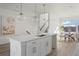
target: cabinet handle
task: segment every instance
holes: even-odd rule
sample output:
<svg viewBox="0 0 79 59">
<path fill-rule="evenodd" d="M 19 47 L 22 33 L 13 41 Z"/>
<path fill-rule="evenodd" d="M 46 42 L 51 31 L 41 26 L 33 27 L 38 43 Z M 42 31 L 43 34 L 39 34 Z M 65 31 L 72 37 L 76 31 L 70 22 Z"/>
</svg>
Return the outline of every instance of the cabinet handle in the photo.
<svg viewBox="0 0 79 59">
<path fill-rule="evenodd" d="M 46 46 L 48 46 L 48 42 L 46 42 Z"/>
<path fill-rule="evenodd" d="M 33 54 L 36 53 L 36 47 L 32 47 L 34 48 L 32 50 Z"/>
<path fill-rule="evenodd" d="M 37 42 L 32 42 L 32 44 L 35 44 Z"/>
</svg>

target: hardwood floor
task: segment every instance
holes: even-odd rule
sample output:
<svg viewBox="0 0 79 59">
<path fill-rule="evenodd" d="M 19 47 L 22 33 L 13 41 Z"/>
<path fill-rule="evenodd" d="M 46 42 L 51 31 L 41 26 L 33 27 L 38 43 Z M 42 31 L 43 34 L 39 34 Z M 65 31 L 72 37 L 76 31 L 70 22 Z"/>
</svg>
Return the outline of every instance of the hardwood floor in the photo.
<svg viewBox="0 0 79 59">
<path fill-rule="evenodd" d="M 57 48 L 52 50 L 51 54 L 48 56 L 79 56 L 79 41 L 74 41 L 76 42 L 72 41 L 66 41 L 60 40 L 62 41 L 58 41 L 57 44 Z M 8 43 L 9 44 L 0 45 L 0 56 L 10 56 L 10 44 Z"/>
<path fill-rule="evenodd" d="M 57 44 L 57 48 L 55 49 L 53 49 L 51 56 L 79 56 L 79 42 L 77 41 L 73 42 L 75 41 L 58 41 Z"/>
</svg>

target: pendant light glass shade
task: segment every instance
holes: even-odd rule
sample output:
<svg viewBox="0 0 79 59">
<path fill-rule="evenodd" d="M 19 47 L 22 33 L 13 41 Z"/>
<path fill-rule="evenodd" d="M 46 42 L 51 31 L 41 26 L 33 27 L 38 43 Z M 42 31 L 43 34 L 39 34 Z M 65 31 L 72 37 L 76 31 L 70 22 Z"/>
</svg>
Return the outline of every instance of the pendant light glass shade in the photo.
<svg viewBox="0 0 79 59">
<path fill-rule="evenodd" d="M 17 17 L 18 20 L 23 20 L 27 18 L 23 15 L 20 15 L 20 13 Z"/>
<path fill-rule="evenodd" d="M 26 19 L 26 18 L 23 13 L 22 6 L 23 8 L 22 3 L 20 3 L 20 12 L 18 16 L 17 17 L 18 20 L 22 20 Z"/>
</svg>

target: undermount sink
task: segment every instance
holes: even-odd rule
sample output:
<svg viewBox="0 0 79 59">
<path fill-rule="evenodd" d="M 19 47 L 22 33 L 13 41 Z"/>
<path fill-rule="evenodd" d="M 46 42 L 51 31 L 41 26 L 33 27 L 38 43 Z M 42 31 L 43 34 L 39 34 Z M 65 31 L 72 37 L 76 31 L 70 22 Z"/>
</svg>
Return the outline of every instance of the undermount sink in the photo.
<svg viewBox="0 0 79 59">
<path fill-rule="evenodd" d="M 38 35 L 36 36 L 40 37 L 47 36 L 45 35 L 41 34 L 43 35 Z"/>
</svg>

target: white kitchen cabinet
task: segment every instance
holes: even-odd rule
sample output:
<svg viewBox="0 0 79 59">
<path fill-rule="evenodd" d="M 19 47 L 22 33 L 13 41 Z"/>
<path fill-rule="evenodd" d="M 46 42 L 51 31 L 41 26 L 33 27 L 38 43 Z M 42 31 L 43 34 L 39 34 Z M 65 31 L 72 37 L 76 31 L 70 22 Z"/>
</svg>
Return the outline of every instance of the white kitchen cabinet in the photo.
<svg viewBox="0 0 79 59">
<path fill-rule="evenodd" d="M 48 35 L 50 36 L 38 37 L 34 36 L 36 37 L 28 37 L 24 36 L 26 37 L 22 36 L 24 37 L 20 36 L 10 39 L 10 55 L 13 56 L 44 56 L 49 54 L 52 50 L 52 36 Z"/>
<path fill-rule="evenodd" d="M 26 43 L 26 55 L 29 56 L 39 56 L 40 54 L 40 40 L 39 39 L 37 40 L 30 41 Z"/>
<path fill-rule="evenodd" d="M 49 36 L 48 39 L 48 53 L 47 51 L 48 54 L 51 53 L 52 49 L 52 36 Z"/>
<path fill-rule="evenodd" d="M 53 34 L 55 35 L 52 35 L 52 48 L 56 48 L 57 46 L 57 34 Z"/>
<path fill-rule="evenodd" d="M 37 41 L 37 39 L 29 41 L 20 42 L 16 40 L 12 40 L 11 38 L 10 43 L 10 55 L 13 56 L 26 56 L 24 55 L 29 56 L 39 56 L 40 54 L 40 40 L 38 39 Z"/>
<path fill-rule="evenodd" d="M 41 56 L 47 55 L 51 52 L 52 48 L 52 37 L 50 35 L 49 37 L 45 37 L 41 39 Z"/>
<path fill-rule="evenodd" d="M 13 56 L 25 56 L 26 55 L 26 51 L 25 47 L 26 43 L 24 42 L 20 42 L 16 40 L 17 41 L 13 40 L 10 40 L 11 44 L 10 42 L 10 55 Z M 11 41 L 12 41 L 12 42 L 11 43 Z"/>
<path fill-rule="evenodd" d="M 38 45 L 35 46 L 27 47 L 26 51 L 26 55 L 29 56 L 39 56 L 40 54 L 40 46 L 36 46 Z"/>
</svg>

